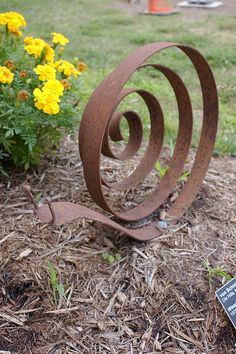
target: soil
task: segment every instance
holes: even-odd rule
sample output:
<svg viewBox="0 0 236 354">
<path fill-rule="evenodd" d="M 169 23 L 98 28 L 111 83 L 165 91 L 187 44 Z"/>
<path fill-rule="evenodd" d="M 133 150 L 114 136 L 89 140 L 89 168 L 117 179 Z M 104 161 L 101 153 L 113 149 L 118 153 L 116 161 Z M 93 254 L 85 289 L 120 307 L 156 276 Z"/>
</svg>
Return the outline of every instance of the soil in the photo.
<svg viewBox="0 0 236 354">
<path fill-rule="evenodd" d="M 61 354 L 68 353 L 141 353 L 178 354 L 182 353 L 235 354 L 236 333 L 215 296 L 215 291 L 227 281 L 224 277 L 215 275 L 209 280 L 206 262 L 214 269 L 218 267 L 230 276 L 235 276 L 236 204 L 235 198 L 236 190 L 235 178 L 236 172 L 235 157 L 213 157 L 204 183 L 193 204 L 184 217 L 172 231 L 151 242 L 145 243 L 137 242 L 92 221 L 78 220 L 58 228 L 43 224 L 34 216 L 32 206 L 21 188 L 27 178 L 37 199 L 48 196 L 52 199 L 77 202 L 98 210 L 87 192 L 76 142 L 67 141 L 53 160 L 47 162 L 38 170 L 31 171 L 28 175 L 15 171 L 9 179 L 2 179 L 0 186 L 1 216 L 0 237 L 0 349 L 5 353 Z M 49 260 L 55 269 L 58 279 L 56 283 L 64 286 L 64 295 L 50 281 Z M 153 174 L 137 193 L 138 197 L 145 193 L 150 183 L 155 184 L 157 175 Z M 120 176 L 120 168 L 117 164 L 113 166 L 115 175 Z M 107 254 L 114 257 L 109 262 Z M 106 171 L 111 172 L 111 164 Z"/>
</svg>

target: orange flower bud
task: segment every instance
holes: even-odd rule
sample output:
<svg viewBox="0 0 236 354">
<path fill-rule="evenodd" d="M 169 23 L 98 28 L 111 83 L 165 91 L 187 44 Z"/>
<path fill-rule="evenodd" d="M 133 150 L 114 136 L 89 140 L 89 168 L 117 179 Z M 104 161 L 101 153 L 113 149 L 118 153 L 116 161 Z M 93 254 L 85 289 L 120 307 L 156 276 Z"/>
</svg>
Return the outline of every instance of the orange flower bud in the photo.
<svg viewBox="0 0 236 354">
<path fill-rule="evenodd" d="M 86 70 L 87 69 L 87 65 L 85 63 L 81 62 L 78 64 L 78 71 L 82 72 Z"/>
<path fill-rule="evenodd" d="M 4 63 L 5 66 L 10 70 L 14 70 L 16 67 L 14 61 L 10 60 L 6 60 Z"/>
<path fill-rule="evenodd" d="M 19 101 L 23 101 L 22 102 L 27 100 L 29 98 L 29 94 L 28 91 L 24 90 L 23 90 L 19 92 L 17 97 Z"/>
<path fill-rule="evenodd" d="M 63 85 L 65 90 L 69 90 L 71 88 L 71 84 L 70 83 L 67 79 L 64 79 L 60 81 L 62 85 Z"/>
<path fill-rule="evenodd" d="M 24 78 L 28 76 L 28 72 L 25 70 L 21 70 L 19 74 L 20 78 Z"/>
</svg>

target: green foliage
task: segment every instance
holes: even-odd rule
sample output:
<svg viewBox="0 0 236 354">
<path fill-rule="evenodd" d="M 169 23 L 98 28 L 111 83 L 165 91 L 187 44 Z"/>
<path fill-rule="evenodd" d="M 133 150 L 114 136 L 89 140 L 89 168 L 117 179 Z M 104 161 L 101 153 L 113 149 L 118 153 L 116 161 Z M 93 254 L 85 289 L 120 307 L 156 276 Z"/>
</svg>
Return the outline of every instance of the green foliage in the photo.
<svg viewBox="0 0 236 354">
<path fill-rule="evenodd" d="M 204 263 L 205 268 L 206 267 L 208 274 L 207 273 L 209 285 L 213 284 L 214 282 L 214 278 L 216 277 L 220 277 L 225 278 L 226 281 L 230 281 L 233 277 L 228 273 L 221 268 L 219 267 L 214 268 L 210 266 L 210 265 L 207 259 Z"/>
<path fill-rule="evenodd" d="M 167 172 L 168 170 L 168 168 L 161 165 L 160 161 L 157 161 L 155 165 L 155 169 L 158 171 L 160 178 L 163 178 Z"/>
<path fill-rule="evenodd" d="M 0 150 L 0 174 L 5 175 L 3 176 L 8 177 L 8 175 L 1 165 L 1 161 L 8 157 L 8 153 L 7 155 L 3 150 Z"/>
<path fill-rule="evenodd" d="M 118 253 L 108 253 L 106 252 L 102 254 L 102 257 L 106 263 L 111 264 L 112 264 L 121 260 L 121 255 Z"/>
<path fill-rule="evenodd" d="M 231 106 L 230 102 L 226 103 L 228 104 L 224 104 L 220 105 L 220 111 L 222 118 L 219 123 L 220 129 L 218 135 L 218 136 L 215 147 L 215 151 L 220 154 L 221 153 L 230 153 L 235 155 L 236 153 L 236 138 L 235 140 L 236 132 L 236 121 L 235 114 L 230 106 Z M 235 98 L 234 108 L 236 111 L 236 91 L 234 88 L 235 91 L 235 95 L 234 100 Z"/>
<path fill-rule="evenodd" d="M 188 176 L 190 175 L 191 171 L 184 171 L 181 175 L 179 179 L 179 182 L 185 182 L 186 181 Z"/>
<path fill-rule="evenodd" d="M 162 179 L 165 175 L 168 172 L 169 168 L 161 165 L 160 161 L 157 161 L 155 165 L 155 168 L 159 174 L 160 178 Z M 184 171 L 181 175 L 178 180 L 180 182 L 184 182 L 186 181 L 188 176 L 190 175 L 191 171 Z"/>
<path fill-rule="evenodd" d="M 3 165 L 10 162 L 27 170 L 30 166 L 39 164 L 44 154 L 52 154 L 58 147 L 62 138 L 67 134 L 73 133 L 79 121 L 78 104 L 78 91 L 81 84 L 81 79 L 71 76 L 67 76 L 62 72 L 56 72 L 56 79 L 60 82 L 66 85 L 62 96 L 59 100 L 59 113 L 46 114 L 43 108 L 40 109 L 35 106 L 35 97 L 33 93 L 35 88 L 43 89 L 44 82 L 40 81 L 38 76 L 34 70 L 38 64 L 45 64 L 45 58 L 43 52 L 40 58 L 36 58 L 32 55 L 29 55 L 24 49 L 23 39 L 12 34 L 5 30 L 5 26 L 0 26 L 0 68 L 6 68 L 7 67 L 14 76 L 13 81 L 5 83 L 0 79 L 0 173 L 6 174 Z M 51 44 L 51 48 L 55 51 L 55 61 L 61 59 L 60 48 L 56 45 Z"/>
<path fill-rule="evenodd" d="M 48 260 L 48 270 L 50 278 L 50 284 L 53 291 L 53 293 L 55 301 L 59 300 L 60 302 L 64 297 L 65 299 L 65 289 L 64 285 L 59 282 L 57 273 L 55 268 L 53 264 Z"/>
</svg>

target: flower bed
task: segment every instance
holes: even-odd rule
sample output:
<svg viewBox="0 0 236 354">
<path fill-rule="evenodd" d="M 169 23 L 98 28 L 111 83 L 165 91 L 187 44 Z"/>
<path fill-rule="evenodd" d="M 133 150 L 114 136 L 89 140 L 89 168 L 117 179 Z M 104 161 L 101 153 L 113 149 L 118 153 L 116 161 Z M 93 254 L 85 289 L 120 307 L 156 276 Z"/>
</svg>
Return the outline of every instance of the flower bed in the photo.
<svg viewBox="0 0 236 354">
<path fill-rule="evenodd" d="M 51 33 L 51 44 L 42 39 L 29 36 L 22 39 L 21 27 L 27 25 L 23 16 L 15 12 L 0 13 L 0 172 L 4 173 L 3 164 L 9 161 L 26 169 L 33 165 L 37 165 L 45 153 L 53 150 L 58 145 L 65 134 L 73 132 L 78 123 L 78 110 L 77 106 L 80 81 L 79 77 L 86 68 L 86 64 L 80 63 L 76 57 L 73 63 L 62 59 L 64 47 L 69 41 L 64 35 L 55 32 Z"/>
</svg>

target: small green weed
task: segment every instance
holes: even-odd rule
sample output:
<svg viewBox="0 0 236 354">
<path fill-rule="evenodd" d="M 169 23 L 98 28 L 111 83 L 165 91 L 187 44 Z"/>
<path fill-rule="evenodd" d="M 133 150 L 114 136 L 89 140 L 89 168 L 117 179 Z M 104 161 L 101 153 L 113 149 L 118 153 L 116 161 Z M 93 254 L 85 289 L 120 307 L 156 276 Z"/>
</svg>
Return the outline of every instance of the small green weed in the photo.
<svg viewBox="0 0 236 354">
<path fill-rule="evenodd" d="M 160 178 L 163 178 L 166 174 L 168 172 L 169 168 L 161 165 L 160 161 L 157 161 L 155 165 L 155 169 L 158 171 Z M 184 171 L 181 175 L 178 180 L 180 182 L 184 182 L 186 181 L 188 176 L 190 175 L 191 171 Z"/>
<path fill-rule="evenodd" d="M 185 182 L 186 181 L 188 176 L 190 175 L 191 171 L 184 171 L 180 177 L 179 180 L 179 182 Z"/>
<path fill-rule="evenodd" d="M 57 273 L 53 263 L 48 260 L 48 269 L 50 277 L 50 284 L 53 291 L 53 293 L 55 301 L 62 301 L 63 298 L 65 298 L 65 288 L 63 284 L 59 282 Z"/>
<path fill-rule="evenodd" d="M 110 254 L 106 252 L 102 254 L 102 257 L 106 263 L 111 264 L 112 264 L 121 260 L 121 255 L 118 253 L 110 253 Z"/>
<path fill-rule="evenodd" d="M 208 274 L 208 279 L 209 285 L 213 284 L 214 282 L 214 277 L 220 277 L 225 278 L 226 281 L 230 281 L 233 277 L 228 273 L 221 268 L 219 267 L 214 268 L 210 266 L 209 262 L 207 259 L 204 263 L 205 268 L 206 267 Z"/>
<path fill-rule="evenodd" d="M 155 165 L 155 169 L 158 171 L 160 178 L 163 178 L 167 172 L 168 171 L 168 167 L 165 167 L 161 165 L 160 161 L 157 161 Z"/>
</svg>

